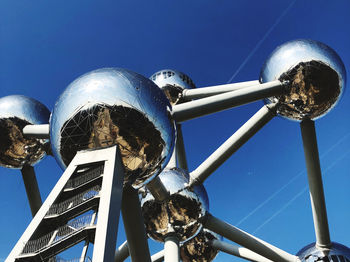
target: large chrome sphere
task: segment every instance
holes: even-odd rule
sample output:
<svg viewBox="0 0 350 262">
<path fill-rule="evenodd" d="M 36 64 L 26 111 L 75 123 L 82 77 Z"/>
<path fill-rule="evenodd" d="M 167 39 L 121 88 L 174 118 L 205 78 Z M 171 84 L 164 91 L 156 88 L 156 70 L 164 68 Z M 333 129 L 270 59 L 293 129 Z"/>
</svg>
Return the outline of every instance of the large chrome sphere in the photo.
<svg viewBox="0 0 350 262">
<path fill-rule="evenodd" d="M 53 154 L 63 169 L 68 165 L 79 150 L 104 147 L 118 144 L 120 149 L 125 170 L 125 183 L 131 183 L 134 187 L 138 187 L 152 179 L 165 167 L 170 158 L 174 146 L 175 134 L 174 124 L 170 117 L 171 106 L 162 91 L 151 81 L 143 76 L 128 70 L 116 68 L 106 68 L 90 72 L 78 78 L 68 86 L 55 104 L 50 121 L 50 134 Z"/>
<path fill-rule="evenodd" d="M 300 258 L 301 262 L 314 262 L 318 261 L 333 262 L 350 262 L 350 249 L 347 247 L 338 243 L 334 242 L 332 242 L 332 246 L 330 251 L 328 252 L 323 252 L 316 248 L 315 242 L 305 247 L 298 252 L 297 255 Z"/>
<path fill-rule="evenodd" d="M 195 88 L 193 81 L 185 74 L 181 72 L 174 70 L 167 69 L 156 72 L 149 78 L 153 81 L 161 88 L 166 95 L 172 105 L 177 104 L 181 98 L 182 91 L 185 89 L 190 89 Z"/>
<path fill-rule="evenodd" d="M 294 40 L 286 43 L 278 47 L 269 57 L 262 68 L 260 75 L 260 82 L 263 83 L 275 80 L 285 81 L 289 82 L 286 93 L 278 97 L 269 98 L 264 101 L 267 103 L 278 102 L 277 112 L 282 116 L 293 120 L 316 119 L 322 116 L 331 110 L 340 98 L 344 90 L 346 78 L 346 71 L 343 63 L 335 51 L 323 43 L 311 40 Z"/>
<path fill-rule="evenodd" d="M 25 165 L 34 165 L 45 156 L 44 145 L 47 141 L 42 139 L 26 138 L 23 135 L 23 129 L 26 125 L 35 124 L 47 124 L 50 116 L 50 111 L 45 106 L 35 99 L 20 95 L 13 95 L 0 98 L 0 165 L 9 168 L 21 168 Z"/>
<path fill-rule="evenodd" d="M 210 245 L 210 241 L 214 240 L 222 240 L 221 236 L 207 229 L 202 229 L 196 236 L 182 245 L 180 251 L 181 258 L 183 262 L 209 262 L 214 260 L 219 251 Z"/>
<path fill-rule="evenodd" d="M 180 242 L 184 242 L 197 234 L 202 227 L 200 220 L 204 217 L 208 208 L 208 197 L 203 185 L 196 186 L 193 188 L 188 188 L 187 186 L 189 182 L 189 175 L 186 171 L 176 168 L 172 169 L 165 169 L 159 176 L 160 179 L 164 186 L 168 191 L 170 195 L 165 201 L 161 202 L 156 201 L 147 189 L 141 195 L 141 205 L 147 233 L 152 239 L 163 242 L 168 233 L 173 232 L 179 237 Z"/>
</svg>

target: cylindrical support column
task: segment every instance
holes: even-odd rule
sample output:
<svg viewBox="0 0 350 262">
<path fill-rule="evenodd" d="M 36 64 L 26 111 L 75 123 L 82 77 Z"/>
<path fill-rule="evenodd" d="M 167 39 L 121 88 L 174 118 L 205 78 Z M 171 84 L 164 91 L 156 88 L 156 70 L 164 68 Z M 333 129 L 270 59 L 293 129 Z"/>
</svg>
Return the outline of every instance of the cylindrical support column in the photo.
<svg viewBox="0 0 350 262">
<path fill-rule="evenodd" d="M 122 262 L 127 258 L 129 257 L 129 253 L 128 244 L 126 240 L 123 244 L 118 247 L 115 253 L 115 257 L 114 262 Z"/>
<path fill-rule="evenodd" d="M 175 147 L 177 159 L 178 167 L 184 169 L 184 170 L 188 170 L 187 160 L 186 155 L 183 137 L 182 128 L 181 124 L 177 124 L 177 136 L 176 147 Z"/>
<path fill-rule="evenodd" d="M 170 159 L 167 165 L 167 168 L 173 168 L 177 167 L 177 159 L 176 148 L 176 144 Z"/>
<path fill-rule="evenodd" d="M 157 253 L 151 256 L 151 261 L 154 262 L 160 262 L 164 261 L 164 250 L 162 250 Z"/>
<path fill-rule="evenodd" d="M 165 239 L 164 248 L 164 262 L 180 262 L 180 251 L 179 240 L 177 236 L 173 234 L 169 234 Z"/>
<path fill-rule="evenodd" d="M 150 255 L 145 228 L 140 205 L 137 191 L 130 186 L 126 186 L 128 187 L 124 187 L 123 193 L 122 206 L 122 213 L 125 231 L 126 236 L 128 243 L 128 247 L 132 262 L 145 262 L 150 261 Z"/>
<path fill-rule="evenodd" d="M 87 252 L 89 245 L 89 240 L 86 240 L 82 251 L 81 256 L 79 260 L 79 262 L 85 262 Z"/>
<path fill-rule="evenodd" d="M 303 120 L 300 124 L 303 142 L 308 178 L 310 194 L 316 238 L 316 246 L 321 249 L 330 247 L 331 243 L 328 224 L 327 213 L 324 194 L 320 164 L 319 157 L 316 134 L 315 128 L 314 121 L 310 120 Z"/>
<path fill-rule="evenodd" d="M 238 246 L 232 245 L 228 243 L 213 239 L 210 243 L 212 247 L 220 251 L 251 261 L 256 262 L 274 262 L 246 248 L 243 248 Z"/>
<path fill-rule="evenodd" d="M 174 119 L 178 122 L 180 122 L 220 111 L 238 106 L 259 100 L 265 98 L 276 95 L 282 94 L 285 90 L 285 86 L 280 81 L 277 80 L 270 82 L 251 87 L 243 88 L 238 90 L 217 95 L 180 104 L 173 106 L 172 111 L 172 115 Z"/>
<path fill-rule="evenodd" d="M 259 130 L 272 119 L 275 115 L 275 105 L 265 105 L 255 114 L 242 126 L 227 140 L 198 167 L 190 173 L 191 179 L 190 185 L 192 185 L 201 183 L 221 165 L 236 151 L 245 143 Z"/>
<path fill-rule="evenodd" d="M 168 198 L 169 194 L 169 192 L 167 191 L 159 177 L 155 177 L 146 185 L 148 190 L 150 191 L 152 195 L 156 200 L 161 202 Z"/>
<path fill-rule="evenodd" d="M 28 125 L 23 128 L 23 132 L 24 136 L 34 138 L 45 139 L 49 139 L 49 124 L 42 124 L 40 125 Z"/>
<path fill-rule="evenodd" d="M 34 169 L 33 167 L 29 165 L 25 165 L 21 170 L 22 176 L 24 183 L 26 191 L 27 196 L 29 203 L 32 215 L 34 217 L 37 212 L 40 208 L 42 204 L 42 201 Z"/>
<path fill-rule="evenodd" d="M 298 261 L 297 257 L 282 250 L 272 245 L 249 234 L 239 229 L 208 214 L 207 220 L 205 221 L 204 226 L 206 228 L 217 233 L 230 240 L 249 249 L 258 254 L 273 261 L 284 262 L 294 262 Z"/>
<path fill-rule="evenodd" d="M 237 90 L 248 87 L 255 86 L 260 84 L 258 80 L 253 80 L 255 81 L 249 81 L 237 83 L 220 85 L 214 86 L 197 88 L 193 89 L 184 89 L 182 94 L 182 98 L 185 100 L 189 100 L 202 98 L 211 96 L 219 94 Z"/>
</svg>

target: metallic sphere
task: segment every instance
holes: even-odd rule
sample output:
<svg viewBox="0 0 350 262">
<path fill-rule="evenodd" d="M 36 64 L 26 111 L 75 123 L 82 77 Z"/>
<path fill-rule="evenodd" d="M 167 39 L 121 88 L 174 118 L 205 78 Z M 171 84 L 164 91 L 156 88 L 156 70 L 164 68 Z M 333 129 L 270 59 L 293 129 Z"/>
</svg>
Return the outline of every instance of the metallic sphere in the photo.
<svg viewBox="0 0 350 262">
<path fill-rule="evenodd" d="M 260 82 L 263 83 L 275 80 L 288 81 L 287 89 L 286 93 L 280 96 L 270 98 L 265 100 L 265 103 L 278 102 L 277 112 L 282 116 L 293 120 L 316 119 L 324 115 L 332 109 L 339 100 L 344 90 L 346 79 L 346 73 L 344 65 L 337 53 L 325 44 L 311 40 L 294 40 L 286 43 L 278 47 L 269 57 L 262 68 L 260 75 Z"/>
<path fill-rule="evenodd" d="M 173 70 L 165 69 L 167 70 L 162 70 L 155 73 L 149 78 L 158 85 L 164 92 L 172 105 L 177 104 L 181 98 L 182 92 L 185 89 L 192 89 L 196 87 L 193 82 L 188 76 L 181 72 Z"/>
<path fill-rule="evenodd" d="M 189 175 L 187 171 L 176 168 L 171 169 L 165 169 L 159 176 L 160 179 L 164 186 L 168 191 L 170 195 L 165 201 L 161 202 L 156 201 L 147 189 L 141 195 L 141 206 L 147 233 L 151 239 L 164 242 L 166 236 L 170 233 L 175 233 L 179 238 L 180 242 L 183 242 L 193 237 L 199 232 L 202 227 L 200 220 L 204 217 L 208 208 L 208 197 L 203 185 L 196 186 L 192 188 L 188 188 L 187 186 L 189 182 Z"/>
<path fill-rule="evenodd" d="M 350 249 L 347 247 L 338 243 L 334 242 L 332 242 L 332 246 L 330 250 L 330 251 L 323 252 L 316 248 L 316 244 L 314 243 L 311 244 L 305 247 L 298 252 L 297 255 L 300 258 L 301 262 L 314 262 L 318 261 L 339 262 L 350 262 Z"/>
<path fill-rule="evenodd" d="M 221 236 L 207 229 L 202 229 L 196 236 L 182 245 L 180 251 L 181 258 L 183 262 L 209 262 L 214 260 L 219 251 L 211 246 L 210 241 L 215 240 L 222 240 Z"/>
<path fill-rule="evenodd" d="M 137 188 L 151 180 L 154 176 L 158 175 L 166 165 L 170 158 L 173 150 L 175 137 L 175 128 L 170 116 L 171 107 L 167 99 L 160 89 L 151 81 L 143 76 L 128 70 L 116 68 L 106 68 L 90 72 L 78 78 L 68 86 L 55 104 L 50 121 L 50 134 L 53 153 L 57 161 L 63 169 L 71 162 L 77 151 L 94 148 L 100 148 L 118 144 L 120 149 L 125 170 L 125 183 L 129 183 Z"/>
<path fill-rule="evenodd" d="M 25 165 L 34 165 L 45 156 L 44 144 L 48 141 L 43 139 L 25 138 L 23 135 L 23 129 L 26 125 L 35 124 L 47 124 L 50 116 L 50 111 L 45 106 L 35 99 L 20 95 L 13 95 L 0 98 L 0 165 L 9 168 L 21 168 Z"/>
</svg>

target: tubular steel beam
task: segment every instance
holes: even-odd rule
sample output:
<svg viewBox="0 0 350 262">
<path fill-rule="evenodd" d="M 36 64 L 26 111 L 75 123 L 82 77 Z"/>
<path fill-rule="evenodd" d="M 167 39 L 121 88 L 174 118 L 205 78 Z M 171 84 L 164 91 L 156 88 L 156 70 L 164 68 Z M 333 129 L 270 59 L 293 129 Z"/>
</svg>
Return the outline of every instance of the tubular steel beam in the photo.
<svg viewBox="0 0 350 262">
<path fill-rule="evenodd" d="M 242 126 L 227 140 L 198 167 L 190 173 L 191 180 L 190 185 L 193 185 L 201 183 L 221 165 L 236 151 L 254 135 L 258 131 L 266 124 L 275 116 L 275 105 L 274 104 L 270 105 L 265 105 L 255 114 Z"/>
<path fill-rule="evenodd" d="M 179 241 L 177 236 L 173 234 L 171 234 L 165 238 L 164 249 L 164 262 L 180 262 L 180 250 Z"/>
<path fill-rule="evenodd" d="M 118 247 L 115 253 L 115 255 L 114 262 L 122 262 L 127 258 L 129 257 L 129 253 L 128 244 L 126 240 L 123 244 Z"/>
<path fill-rule="evenodd" d="M 42 201 L 36 177 L 34 168 L 33 167 L 29 165 L 25 165 L 21 170 L 23 181 L 25 186 L 26 192 L 30 207 L 33 218 L 37 212 L 40 208 L 42 204 Z"/>
<path fill-rule="evenodd" d="M 204 87 L 193 89 L 184 89 L 182 94 L 182 98 L 185 100 L 189 100 L 202 98 L 211 96 L 228 92 L 237 90 L 248 87 L 259 85 L 259 81 L 257 80 L 253 80 L 255 81 L 249 81 L 237 83 L 220 85 L 214 86 Z"/>
<path fill-rule="evenodd" d="M 227 109 L 245 104 L 256 101 L 261 99 L 280 94 L 284 92 L 285 88 L 284 84 L 277 80 L 274 81 L 258 85 L 251 87 L 243 88 L 238 90 L 217 95 L 192 101 L 173 106 L 172 111 L 172 115 L 174 119 L 178 122 L 186 121 L 191 119 L 209 114 Z"/>
<path fill-rule="evenodd" d="M 144 223 L 138 195 L 137 191 L 130 186 L 125 186 L 123 192 L 122 209 L 122 213 L 125 231 L 126 236 L 128 243 L 128 247 L 132 262 L 150 262 L 151 260 Z"/>
<path fill-rule="evenodd" d="M 227 223 L 220 220 L 212 215 L 208 214 L 207 220 L 204 223 L 204 227 L 221 235 L 226 238 L 247 248 L 260 255 L 273 261 L 284 262 L 294 262 L 299 261 L 297 257 L 282 250 L 272 245 L 249 234 Z"/>
<path fill-rule="evenodd" d="M 184 169 L 184 170 L 188 170 L 187 160 L 186 155 L 183 137 L 182 128 L 181 124 L 177 124 L 177 139 L 175 148 L 176 152 L 178 167 Z"/>
<path fill-rule="evenodd" d="M 274 262 L 270 260 L 264 257 L 259 255 L 252 251 L 248 249 L 233 245 L 230 244 L 222 241 L 217 240 L 213 239 L 210 243 L 212 247 L 220 251 L 251 261 L 256 262 Z"/>
<path fill-rule="evenodd" d="M 159 177 L 155 177 L 147 184 L 147 188 L 151 193 L 152 195 L 156 200 L 161 202 L 168 198 L 169 194 L 169 193 L 163 184 Z"/>
<path fill-rule="evenodd" d="M 153 255 L 152 254 L 151 261 L 154 262 L 160 262 L 164 261 L 164 250 L 160 251 L 157 253 Z"/>
<path fill-rule="evenodd" d="M 303 120 L 300 124 L 303 142 L 308 178 L 310 194 L 316 238 L 316 247 L 322 249 L 326 249 L 331 247 L 331 243 L 328 224 L 327 213 L 325 201 L 319 157 L 316 134 L 315 128 L 314 121 L 310 120 Z"/>
<path fill-rule="evenodd" d="M 45 139 L 49 139 L 49 124 L 42 124 L 40 125 L 28 125 L 23 128 L 23 132 L 24 136 L 34 138 Z"/>
</svg>

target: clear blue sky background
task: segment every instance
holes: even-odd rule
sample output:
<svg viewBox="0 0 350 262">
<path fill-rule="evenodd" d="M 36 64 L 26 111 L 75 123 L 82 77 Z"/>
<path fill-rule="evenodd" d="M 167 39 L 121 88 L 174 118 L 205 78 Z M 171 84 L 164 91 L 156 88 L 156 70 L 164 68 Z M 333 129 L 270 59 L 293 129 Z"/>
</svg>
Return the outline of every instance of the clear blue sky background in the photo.
<svg viewBox="0 0 350 262">
<path fill-rule="evenodd" d="M 139 1 L 77 0 L 64 1 L 42 0 L 1 0 L 0 5 L 0 96 L 22 94 L 36 98 L 51 109 L 64 88 L 77 77 L 91 70 L 111 66 L 127 68 L 148 77 L 158 70 L 166 68 L 177 69 L 189 74 L 198 87 L 227 83 L 235 74 L 234 82 L 258 79 L 261 66 L 275 47 L 287 41 L 299 38 L 308 38 L 322 41 L 335 49 L 343 60 L 349 72 L 350 65 L 350 0 L 314 0 L 302 1 L 270 0 L 266 1 L 226 0 L 207 1 L 197 0 L 161 1 L 157 0 Z M 205 183 L 209 196 L 211 213 L 218 217 L 235 225 L 293 254 L 315 240 L 309 197 L 304 189 L 307 184 L 303 151 L 300 132 L 298 123 L 276 117 L 210 177 Z M 324 179 L 327 208 L 332 240 L 350 246 L 350 209 L 349 205 L 350 193 L 350 128 L 349 109 L 350 97 L 348 89 L 336 108 L 316 123 Z M 183 128 L 190 170 L 197 166 L 263 105 L 262 101 L 184 123 Z M 0 258 L 5 258 L 31 220 L 31 215 L 19 170 L 0 168 L 0 201 Z M 42 196 L 46 197 L 60 176 L 61 171 L 53 158 L 48 157 L 35 167 Z M 220 254 L 216 261 L 241 261 L 228 255 Z M 160 250 L 162 246 L 151 244 L 152 253 Z M 125 241 L 124 233 L 119 234 L 118 243 Z M 251 212 L 269 198 L 267 202 L 252 214 Z"/>
</svg>

